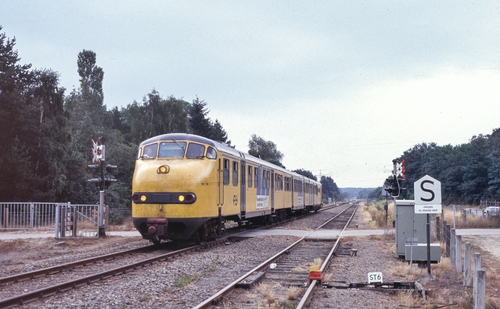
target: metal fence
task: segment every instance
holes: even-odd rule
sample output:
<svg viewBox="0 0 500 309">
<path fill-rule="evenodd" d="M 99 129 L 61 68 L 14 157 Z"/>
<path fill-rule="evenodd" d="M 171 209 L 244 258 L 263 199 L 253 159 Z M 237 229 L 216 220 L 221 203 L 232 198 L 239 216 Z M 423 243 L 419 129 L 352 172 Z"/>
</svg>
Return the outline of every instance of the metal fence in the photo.
<svg viewBox="0 0 500 309">
<path fill-rule="evenodd" d="M 488 207 L 489 206 L 500 206 L 500 202 L 496 200 L 480 200 L 480 206 Z"/>
<path fill-rule="evenodd" d="M 59 203 L 29 202 L 0 202 L 0 230 L 53 230 L 55 226 L 55 222 L 56 208 Z M 61 205 L 68 205 L 65 203 Z"/>
<path fill-rule="evenodd" d="M 98 221 L 98 213 L 99 205 L 95 204 L 49 203 L 39 202 L 0 202 L 0 231 L 19 230 L 26 230 L 43 231 L 50 230 L 55 231 L 55 238 L 74 237 L 98 237 L 99 230 Z M 103 225 L 106 226 L 108 221 L 108 208 L 104 206 L 103 213 Z"/>
<path fill-rule="evenodd" d="M 55 238 L 76 237 L 99 237 L 99 205 L 90 204 L 88 205 L 81 204 L 75 205 L 57 205 L 55 218 L 59 218 L 55 223 Z M 103 213 L 103 227 L 107 226 L 108 218 L 108 208 L 104 206 Z"/>
</svg>

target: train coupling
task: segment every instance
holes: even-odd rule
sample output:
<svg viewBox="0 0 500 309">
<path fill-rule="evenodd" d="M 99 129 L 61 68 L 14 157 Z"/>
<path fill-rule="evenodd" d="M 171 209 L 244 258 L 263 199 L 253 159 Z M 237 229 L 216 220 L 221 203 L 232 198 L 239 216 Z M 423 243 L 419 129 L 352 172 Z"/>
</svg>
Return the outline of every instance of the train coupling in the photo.
<svg viewBox="0 0 500 309">
<path fill-rule="evenodd" d="M 153 235 L 161 236 L 165 236 L 167 229 L 168 225 L 168 221 L 167 218 L 148 218 L 147 221 L 147 228 L 148 234 Z"/>
</svg>

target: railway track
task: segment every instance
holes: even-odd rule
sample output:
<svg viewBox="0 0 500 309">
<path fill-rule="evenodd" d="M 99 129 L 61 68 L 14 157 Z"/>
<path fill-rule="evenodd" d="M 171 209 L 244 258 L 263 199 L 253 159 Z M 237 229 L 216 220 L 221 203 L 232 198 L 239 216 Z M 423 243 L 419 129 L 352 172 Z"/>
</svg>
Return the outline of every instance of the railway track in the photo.
<svg viewBox="0 0 500 309">
<path fill-rule="evenodd" d="M 12 276 L 0 278 L 0 308 L 11 308 L 21 306 L 40 299 L 46 298 L 57 293 L 61 293 L 113 277 L 121 275 L 166 260 L 172 261 L 177 257 L 196 251 L 226 243 L 227 237 L 214 242 L 177 250 L 168 243 L 162 245 L 162 249 L 170 251 L 166 253 L 155 246 L 148 246 L 87 259 L 81 260 L 66 264 Z M 298 246 L 303 248 L 302 252 L 312 252 L 312 248 L 318 244 L 306 242 Z M 298 285 L 301 279 L 289 277 L 287 285 Z M 234 237 L 233 232 L 228 232 L 228 237 Z M 290 269 L 295 262 L 289 261 Z M 134 262 L 129 261 L 133 256 Z M 106 267 L 106 271 L 101 270 Z M 304 257 L 303 261 L 308 260 Z M 276 272 L 281 271 L 277 268 Z M 266 227 L 275 227 L 275 225 Z M 325 255 L 319 253 L 316 255 Z"/>
<path fill-rule="evenodd" d="M 278 299 L 290 300 L 290 304 L 285 303 L 278 304 L 285 307 L 303 308 L 307 303 L 317 285 L 321 281 L 321 277 L 317 278 L 311 274 L 319 274 L 328 267 L 333 255 L 338 248 L 341 237 L 334 240 L 311 240 L 307 238 L 312 232 L 306 235 L 275 255 L 260 264 L 239 278 L 229 284 L 195 307 L 196 309 L 209 308 L 252 308 L 264 306 L 269 306 Z M 351 205 L 329 220 L 319 226 L 316 230 L 332 224 L 333 221 L 341 222 L 342 230 L 346 229 L 355 214 L 357 206 Z M 291 304 L 295 303 L 301 299 L 297 306 Z M 311 273 L 311 269 L 316 270 Z"/>
<path fill-rule="evenodd" d="M 172 246 L 167 243 L 162 246 L 148 246 L 104 255 L 29 272 L 2 278 L 0 278 L 0 308 L 11 308 L 23 305 L 27 303 L 59 293 L 73 289 L 115 276 L 120 275 L 139 268 L 159 262 L 175 258 L 191 252 L 204 249 L 211 246 L 217 245 L 225 240 L 221 240 L 207 244 L 178 249 Z M 99 269 L 108 268 L 104 271 L 95 270 L 94 267 Z M 14 296 L 4 297 L 4 295 L 16 295 Z M 161 249 L 170 251 L 165 253 Z"/>
</svg>

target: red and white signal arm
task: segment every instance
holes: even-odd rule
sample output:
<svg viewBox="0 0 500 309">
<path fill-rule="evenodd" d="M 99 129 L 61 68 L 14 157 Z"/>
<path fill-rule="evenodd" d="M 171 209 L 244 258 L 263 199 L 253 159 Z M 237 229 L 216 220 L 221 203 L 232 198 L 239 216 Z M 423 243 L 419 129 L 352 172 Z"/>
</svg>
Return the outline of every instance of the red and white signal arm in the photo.
<svg viewBox="0 0 500 309">
<path fill-rule="evenodd" d="M 404 167 L 405 160 L 403 159 L 400 163 L 396 163 L 396 176 L 400 177 L 404 179 L 405 177 L 405 165 Z"/>
<path fill-rule="evenodd" d="M 415 205 L 414 210 L 414 214 L 438 214 L 442 213 L 441 182 L 427 175 L 414 182 Z"/>
</svg>

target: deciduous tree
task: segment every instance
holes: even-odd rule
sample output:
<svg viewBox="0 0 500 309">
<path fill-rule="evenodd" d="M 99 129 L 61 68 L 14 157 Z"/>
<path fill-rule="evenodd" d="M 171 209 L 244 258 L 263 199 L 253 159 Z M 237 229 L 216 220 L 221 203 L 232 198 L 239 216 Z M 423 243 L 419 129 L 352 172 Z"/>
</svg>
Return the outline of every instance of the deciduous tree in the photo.
<svg viewBox="0 0 500 309">
<path fill-rule="evenodd" d="M 281 165 L 281 161 L 284 155 L 277 149 L 277 145 L 271 141 L 267 141 L 261 137 L 253 134 L 250 139 L 248 144 L 249 150 L 248 152 L 249 154 L 275 164 L 278 163 L 277 165 Z"/>
</svg>

